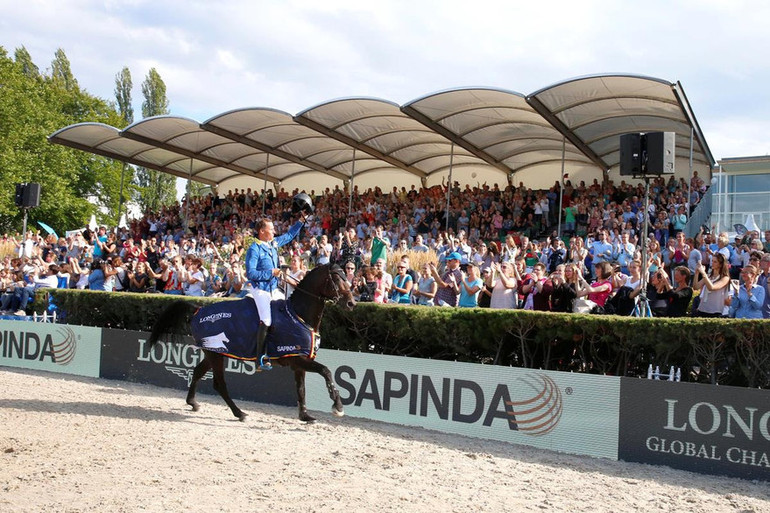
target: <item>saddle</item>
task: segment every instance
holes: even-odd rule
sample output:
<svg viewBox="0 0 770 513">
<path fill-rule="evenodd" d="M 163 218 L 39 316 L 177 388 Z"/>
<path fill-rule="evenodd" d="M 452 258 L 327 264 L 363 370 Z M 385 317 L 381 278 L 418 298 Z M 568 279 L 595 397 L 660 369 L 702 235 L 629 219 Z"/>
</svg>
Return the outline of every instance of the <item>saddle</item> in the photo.
<svg viewBox="0 0 770 513">
<path fill-rule="evenodd" d="M 220 353 L 232 358 L 247 360 L 256 360 L 256 336 L 259 319 L 257 308 L 252 298 L 248 297 L 235 301 L 223 301 L 202 307 L 194 315 L 191 321 L 191 330 L 197 346 L 210 351 Z M 265 343 L 267 355 L 272 359 L 293 356 L 306 356 L 314 359 L 320 343 L 320 335 L 303 321 L 294 313 L 290 303 L 284 300 L 273 300 L 271 304 L 272 323 Z"/>
</svg>

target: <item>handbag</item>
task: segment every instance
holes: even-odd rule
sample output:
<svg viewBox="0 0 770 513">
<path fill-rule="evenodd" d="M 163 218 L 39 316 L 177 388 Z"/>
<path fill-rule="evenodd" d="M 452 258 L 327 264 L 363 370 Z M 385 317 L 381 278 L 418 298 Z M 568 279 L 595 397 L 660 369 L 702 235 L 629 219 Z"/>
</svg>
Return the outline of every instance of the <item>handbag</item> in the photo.
<svg viewBox="0 0 770 513">
<path fill-rule="evenodd" d="M 573 309 L 573 313 L 587 314 L 591 312 L 591 311 L 598 306 L 596 303 L 588 299 L 582 297 L 575 299 Z"/>
</svg>

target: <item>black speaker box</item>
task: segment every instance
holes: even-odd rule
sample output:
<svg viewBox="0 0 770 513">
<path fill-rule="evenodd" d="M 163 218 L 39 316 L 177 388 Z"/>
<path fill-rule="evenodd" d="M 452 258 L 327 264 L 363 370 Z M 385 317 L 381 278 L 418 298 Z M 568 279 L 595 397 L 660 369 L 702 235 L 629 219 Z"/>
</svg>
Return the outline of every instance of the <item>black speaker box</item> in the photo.
<svg viewBox="0 0 770 513">
<path fill-rule="evenodd" d="M 642 135 L 638 133 L 632 133 L 630 134 L 625 134 L 620 137 L 620 176 L 638 176 L 642 174 Z"/>
<path fill-rule="evenodd" d="M 25 184 L 16 184 L 15 197 L 15 206 L 20 207 L 23 205 L 23 198 L 24 194 Z"/>
<path fill-rule="evenodd" d="M 647 168 L 646 173 L 657 175 L 674 174 L 675 166 L 675 132 L 650 132 L 645 134 L 646 141 L 647 163 Z"/>
<path fill-rule="evenodd" d="M 39 207 L 41 187 L 39 183 L 27 183 L 24 189 L 22 207 Z"/>
</svg>

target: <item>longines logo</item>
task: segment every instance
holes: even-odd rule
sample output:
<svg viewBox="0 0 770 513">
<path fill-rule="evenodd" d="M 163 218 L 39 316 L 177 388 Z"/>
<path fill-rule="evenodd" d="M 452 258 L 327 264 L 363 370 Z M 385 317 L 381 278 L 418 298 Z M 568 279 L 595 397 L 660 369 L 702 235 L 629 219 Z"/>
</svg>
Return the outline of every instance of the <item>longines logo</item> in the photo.
<svg viewBox="0 0 770 513">
<path fill-rule="evenodd" d="M 144 339 L 138 339 L 138 348 L 137 361 L 162 365 L 169 372 L 185 380 L 189 388 L 191 382 L 193 370 L 203 358 L 203 353 L 197 346 L 172 342 L 157 343 L 151 348 Z M 225 371 L 235 373 L 251 375 L 257 372 L 256 364 L 252 361 L 227 358 Z M 212 375 L 209 370 L 202 379 L 210 379 Z"/>
<path fill-rule="evenodd" d="M 191 386 L 194 369 L 178 367 L 170 366 L 165 366 L 165 369 L 186 381 L 189 388 L 190 384 Z M 211 379 L 213 375 L 211 371 L 209 371 L 200 379 L 203 380 Z"/>
<path fill-rule="evenodd" d="M 199 321 L 200 324 L 207 322 L 214 322 L 218 321 L 222 319 L 227 319 L 232 317 L 232 314 L 228 312 L 219 312 L 221 313 L 216 313 L 200 318 Z"/>
<path fill-rule="evenodd" d="M 408 405 L 408 414 L 425 417 L 434 415 L 444 420 L 470 424 L 479 423 L 489 428 L 497 418 L 505 421 L 509 429 L 531 436 L 545 435 L 557 427 L 562 415 L 563 407 L 562 393 L 552 379 L 545 374 L 533 373 L 518 379 L 519 386 L 512 387 L 515 393 L 513 398 L 508 384 L 498 383 L 490 397 L 479 384 L 471 380 L 443 378 L 440 383 L 435 383 L 430 376 L 386 371 L 379 382 L 374 369 L 366 369 L 359 380 L 356 372 L 352 367 L 343 365 L 335 370 L 335 380 L 341 389 L 347 392 L 347 397 L 342 397 L 342 404 L 360 406 L 366 401 L 377 410 L 391 411 L 391 406 L 398 402 L 401 406 Z"/>
<path fill-rule="evenodd" d="M 0 339 L 0 354 L 3 358 L 27 360 L 48 361 L 63 366 L 69 365 L 74 359 L 77 353 L 77 337 L 71 328 L 67 326 L 58 326 L 55 335 L 47 334 L 43 336 L 31 331 L 25 331 L 3 330 Z"/>
</svg>

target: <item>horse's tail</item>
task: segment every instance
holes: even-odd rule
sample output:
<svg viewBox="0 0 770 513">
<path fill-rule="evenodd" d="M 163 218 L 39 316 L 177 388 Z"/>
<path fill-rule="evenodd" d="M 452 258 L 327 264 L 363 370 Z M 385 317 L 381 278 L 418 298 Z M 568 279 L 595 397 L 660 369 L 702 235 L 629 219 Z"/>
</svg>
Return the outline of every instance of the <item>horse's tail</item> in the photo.
<svg viewBox="0 0 770 513">
<path fill-rule="evenodd" d="M 191 302 L 180 300 L 172 303 L 159 315 L 152 329 L 148 342 L 151 348 L 164 334 L 189 334 L 189 323 L 193 314 L 199 307 Z"/>
</svg>

